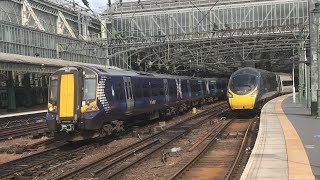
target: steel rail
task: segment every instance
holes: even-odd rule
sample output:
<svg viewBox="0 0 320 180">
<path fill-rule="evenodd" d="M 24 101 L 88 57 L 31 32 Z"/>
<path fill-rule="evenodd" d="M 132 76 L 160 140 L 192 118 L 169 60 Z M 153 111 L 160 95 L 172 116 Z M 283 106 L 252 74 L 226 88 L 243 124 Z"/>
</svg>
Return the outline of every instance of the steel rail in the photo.
<svg viewBox="0 0 320 180">
<path fill-rule="evenodd" d="M 152 150 L 146 154 L 141 158 L 138 159 L 134 161 L 128 165 L 113 173 L 107 177 L 107 179 L 111 179 L 114 178 L 125 171 L 126 170 L 141 162 L 147 158 L 151 155 L 158 151 L 175 140 L 190 132 L 191 132 L 191 130 L 202 125 L 215 116 L 221 115 L 222 114 L 226 112 L 216 112 L 220 110 L 221 109 L 217 109 L 213 115 L 211 115 L 203 120 L 198 122 L 197 123 L 192 125 L 193 126 L 182 127 L 181 132 L 178 132 L 178 134 L 160 146 Z M 177 130 L 178 129 L 174 130 L 177 131 Z"/>
<path fill-rule="evenodd" d="M 229 180 L 234 171 L 235 168 L 238 163 L 238 162 L 240 158 L 240 156 L 244 149 L 245 142 L 247 141 L 247 137 L 249 130 L 251 127 L 254 121 L 251 121 L 251 122 L 246 131 L 242 142 L 237 155 L 235 160 L 233 164 L 225 178 L 225 180 Z"/>
<path fill-rule="evenodd" d="M 191 117 L 185 119 L 176 124 L 148 137 L 139 142 L 137 142 L 114 153 L 103 157 L 93 162 L 68 173 L 55 178 L 55 180 L 66 179 L 71 178 L 83 172 L 84 171 L 88 170 L 94 166 L 107 160 L 107 159 L 111 159 L 109 161 L 116 158 L 117 157 L 122 157 L 117 159 L 117 161 L 107 163 L 107 165 L 105 165 L 101 168 L 97 170 L 95 170 L 92 174 L 96 176 L 100 174 L 110 167 L 124 159 L 125 159 L 130 156 L 133 148 L 136 148 L 149 141 L 155 138 L 157 138 L 156 142 L 158 142 L 158 138 L 156 137 L 160 136 L 166 132 L 171 130 L 175 130 L 177 127 L 181 125 L 197 118 L 201 118 L 207 116 L 209 116 L 204 119 L 206 119 L 217 114 L 218 113 L 222 113 L 220 108 L 224 108 L 223 107 L 227 108 L 225 102 L 221 102 L 214 105 L 215 111 L 211 112 L 209 111 L 204 111 Z M 201 121 L 196 123 L 198 125 L 205 123 Z M 179 135 L 174 135 L 179 137 L 185 133 L 179 133 Z M 161 147 L 163 146 L 165 145 L 161 145 Z"/>
<path fill-rule="evenodd" d="M 233 120 L 229 120 L 212 138 L 211 141 L 202 148 L 199 153 L 186 164 L 176 173 L 169 179 L 171 180 L 176 179 L 180 176 L 191 166 L 199 159 L 200 159 L 203 154 L 204 154 L 209 150 L 213 143 L 215 143 L 217 136 L 222 132 L 230 125 Z"/>
</svg>

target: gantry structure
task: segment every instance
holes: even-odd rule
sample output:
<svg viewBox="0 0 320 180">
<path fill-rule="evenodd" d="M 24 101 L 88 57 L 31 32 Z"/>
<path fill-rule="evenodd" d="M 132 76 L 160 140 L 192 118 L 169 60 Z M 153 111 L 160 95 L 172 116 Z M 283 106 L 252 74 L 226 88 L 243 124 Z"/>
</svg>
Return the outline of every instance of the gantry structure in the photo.
<svg viewBox="0 0 320 180">
<path fill-rule="evenodd" d="M 298 61 L 307 57 L 305 52 L 309 45 L 309 17 L 308 0 L 203 0 L 199 1 L 189 0 L 148 0 L 120 3 L 116 3 L 107 9 L 102 18 L 102 38 L 101 42 L 108 54 L 109 63 L 124 62 L 130 68 L 147 71 L 156 71 L 161 73 L 182 74 L 197 74 L 201 76 L 228 75 L 240 66 L 252 66 L 269 69 L 275 71 L 291 71 L 293 61 Z"/>
<path fill-rule="evenodd" d="M 67 61 L 73 61 L 83 63 L 89 63 L 93 64 L 106 65 L 106 53 L 101 50 L 98 45 L 94 44 L 95 40 L 100 38 L 101 24 L 98 16 L 89 9 L 84 8 L 73 2 L 65 1 L 58 3 L 52 0 L 0 0 L 0 53 L 12 54 L 12 57 L 20 57 L 15 55 L 21 55 L 31 57 L 43 58 L 52 61 L 56 59 L 61 59 Z M 27 72 L 39 72 L 39 68 L 45 72 L 49 73 L 56 69 L 56 66 L 51 66 L 50 62 L 44 64 L 40 67 L 31 61 L 27 64 L 12 64 L 7 66 L 8 61 L 0 61 L 0 70 L 4 71 Z M 92 48 L 69 52 L 67 49 L 75 44 L 83 44 Z"/>
</svg>

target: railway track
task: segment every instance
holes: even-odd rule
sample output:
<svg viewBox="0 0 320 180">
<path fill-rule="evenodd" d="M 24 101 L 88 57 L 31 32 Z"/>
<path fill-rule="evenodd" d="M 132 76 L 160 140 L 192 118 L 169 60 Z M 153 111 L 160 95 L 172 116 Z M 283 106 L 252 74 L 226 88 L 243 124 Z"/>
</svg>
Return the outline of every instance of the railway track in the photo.
<svg viewBox="0 0 320 180">
<path fill-rule="evenodd" d="M 204 179 L 235 179 L 236 176 L 239 170 L 239 163 L 241 163 L 245 152 L 246 146 L 248 139 L 248 135 L 249 131 L 252 127 L 253 122 L 258 118 L 254 118 L 252 119 L 243 121 L 238 119 L 228 119 L 226 123 L 220 127 L 218 133 L 217 133 L 210 137 L 210 141 L 204 146 L 200 149 L 196 156 L 190 158 L 188 162 L 181 168 L 170 178 L 171 180 L 178 179 L 196 179 L 200 177 Z"/>
<path fill-rule="evenodd" d="M 37 122 L 33 123 L 19 126 L 16 126 L 8 128 L 4 128 L 0 129 L 0 140 L 5 140 L 23 136 L 34 133 L 43 133 L 47 128 L 46 124 L 43 122 Z"/>
<path fill-rule="evenodd" d="M 86 145 L 88 144 L 82 145 L 84 144 L 71 145 L 67 142 L 60 142 L 62 143 L 58 144 L 54 147 L 41 152 L 12 161 L 5 163 L 0 165 L 0 179 L 9 179 L 14 177 L 15 175 L 20 176 L 24 176 L 24 174 L 30 175 L 37 175 L 37 166 L 44 166 L 45 164 L 49 164 L 54 162 L 55 161 L 63 161 L 71 159 L 77 158 L 76 155 L 81 152 L 89 149 L 94 147 L 90 145 L 92 144 Z M 43 170 L 42 170 L 38 172 L 43 172 Z"/>
<path fill-rule="evenodd" d="M 205 111 L 194 116 L 186 119 L 180 122 L 175 125 L 163 130 L 136 143 L 119 151 L 109 155 L 102 157 L 97 160 L 86 165 L 69 172 L 63 174 L 55 178 L 56 180 L 61 179 L 81 178 L 102 177 L 105 179 L 113 178 L 117 176 L 136 164 L 142 161 L 157 151 L 188 133 L 194 128 L 198 127 L 207 122 L 211 119 L 220 115 L 225 114 L 228 108 L 226 102 L 222 103 L 218 103 L 209 111 Z"/>
<path fill-rule="evenodd" d="M 53 148 L 44 150 L 46 151 L 35 154 L 19 159 L 0 165 L 0 179 L 9 179 L 15 176 L 28 177 L 26 178 L 43 176 L 47 171 L 46 167 L 55 167 L 66 163 L 81 158 L 81 154 L 83 155 L 84 153 L 92 148 L 96 148 L 97 143 L 100 145 L 106 144 L 114 139 L 109 139 L 90 140 L 94 142 L 90 142 L 84 145 L 83 144 L 75 147 L 70 145 L 65 142 L 59 145 L 60 144 L 55 143 Z M 151 147 L 159 143 L 162 139 L 155 139 L 146 143 L 140 143 L 140 146 L 137 150 L 137 146 L 132 147 L 131 151 L 135 153 Z M 212 114 L 208 111 L 202 111 L 204 112 L 195 115 L 188 119 L 201 118 L 206 118 Z M 43 145 L 43 144 L 55 142 L 52 138 L 48 140 L 34 145 L 28 148 L 36 148 Z M 113 155 L 117 159 L 113 159 L 121 161 L 122 158 L 127 158 L 124 156 L 119 154 L 120 152 L 129 151 L 127 147 L 126 150 L 118 152 L 118 155 Z M 220 106 L 225 106 L 226 108 L 226 103 L 221 102 L 213 105 L 212 108 Z M 129 152 L 128 157 L 132 155 Z M 177 123 L 181 124 L 185 121 Z"/>
<path fill-rule="evenodd" d="M 12 127 L 17 127 L 39 122 L 43 122 L 46 112 L 44 112 L 40 111 L 39 113 L 30 114 L 20 113 L 11 115 L 13 116 L 8 115 L 3 117 L 0 116 L 0 130 Z"/>
</svg>

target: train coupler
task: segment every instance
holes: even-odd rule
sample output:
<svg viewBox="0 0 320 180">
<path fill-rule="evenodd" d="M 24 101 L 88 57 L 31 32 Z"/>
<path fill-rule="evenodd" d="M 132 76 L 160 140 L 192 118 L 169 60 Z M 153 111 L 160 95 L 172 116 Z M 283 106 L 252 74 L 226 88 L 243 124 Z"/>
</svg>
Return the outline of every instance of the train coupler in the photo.
<svg viewBox="0 0 320 180">
<path fill-rule="evenodd" d="M 74 131 L 74 124 L 61 124 L 61 131 L 69 132 Z"/>
</svg>

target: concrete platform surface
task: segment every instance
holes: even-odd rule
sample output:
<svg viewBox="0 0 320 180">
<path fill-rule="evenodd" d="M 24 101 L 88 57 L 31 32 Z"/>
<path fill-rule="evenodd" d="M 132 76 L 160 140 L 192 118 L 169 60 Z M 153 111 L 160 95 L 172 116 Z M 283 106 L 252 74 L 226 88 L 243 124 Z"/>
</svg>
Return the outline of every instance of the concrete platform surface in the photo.
<svg viewBox="0 0 320 180">
<path fill-rule="evenodd" d="M 292 103 L 292 95 L 286 95 L 274 99 L 268 102 L 261 111 L 259 132 L 255 144 L 248 162 L 241 178 L 243 180 L 250 180 L 257 179 L 261 180 L 268 179 L 280 179 L 296 179 L 307 180 L 320 179 L 319 173 L 320 171 L 320 138 L 317 138 L 320 133 L 320 120 L 314 118 L 310 116 L 310 110 L 305 109 L 302 105 Z"/>
</svg>

